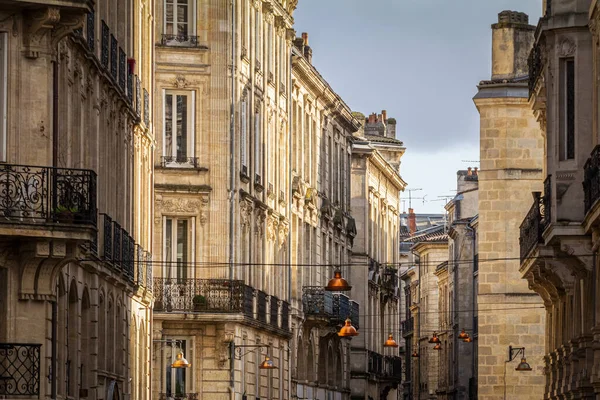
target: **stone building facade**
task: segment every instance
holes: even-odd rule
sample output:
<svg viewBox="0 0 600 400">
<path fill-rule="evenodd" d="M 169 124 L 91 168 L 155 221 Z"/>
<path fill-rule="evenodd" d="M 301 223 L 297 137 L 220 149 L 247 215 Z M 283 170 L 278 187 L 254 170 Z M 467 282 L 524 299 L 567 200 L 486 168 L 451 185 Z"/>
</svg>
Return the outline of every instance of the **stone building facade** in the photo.
<svg viewBox="0 0 600 400">
<path fill-rule="evenodd" d="M 445 225 L 438 225 L 420 231 L 403 241 L 412 244 L 410 266 L 401 276 L 405 289 L 405 311 L 402 323 L 402 334 L 405 340 L 405 347 L 406 381 L 404 385 L 404 398 L 437 399 L 440 383 L 440 370 L 447 368 L 446 362 L 448 350 L 449 329 L 440 330 L 441 326 L 448 328 L 450 323 L 440 306 L 446 308 L 444 304 L 440 303 L 439 290 L 441 285 L 443 290 L 448 289 L 448 233 Z M 434 334 L 439 338 L 441 348 L 446 351 L 434 350 L 434 344 L 428 343 Z M 443 384 L 448 384 L 445 373 L 442 377 Z"/>
<path fill-rule="evenodd" d="M 438 276 L 440 320 L 439 332 L 444 333 L 447 338 L 447 345 L 442 344 L 441 357 L 446 360 L 440 363 L 440 374 L 438 390 L 438 399 L 470 399 L 476 397 L 477 384 L 475 373 L 475 362 L 477 343 L 477 330 L 476 295 L 478 259 L 476 241 L 476 222 L 478 203 L 478 168 L 457 171 L 457 195 L 445 206 L 448 217 L 448 264 L 436 272 Z M 470 336 L 472 342 L 466 342 L 459 337 L 463 331 Z"/>
<path fill-rule="evenodd" d="M 150 111 L 152 87 L 152 5 L 145 1 L 113 1 L 88 2 L 56 1 L 13 1 L 0 4 L 0 114 L 0 179 L 2 183 L 0 236 L 0 398 L 150 399 L 149 363 L 150 355 L 151 280 L 150 259 L 153 134 Z"/>
<path fill-rule="evenodd" d="M 290 398 L 290 282 L 289 249 L 291 177 L 288 156 L 290 131 L 291 79 L 292 14 L 297 1 L 245 1 L 233 2 L 175 0 L 156 3 L 156 119 L 154 245 L 156 250 L 155 276 L 154 339 L 178 345 L 192 366 L 184 372 L 172 370 L 173 348 L 156 343 L 153 367 L 155 392 L 161 397 L 226 399 L 244 394 L 250 398 Z M 257 368 L 267 354 L 279 369 L 265 371 Z"/>
<path fill-rule="evenodd" d="M 290 155 L 292 182 L 290 203 L 291 209 L 291 259 L 292 271 L 291 302 L 294 315 L 291 319 L 292 337 L 292 394 L 301 399 L 350 399 L 350 341 L 339 337 L 337 333 L 348 317 L 360 332 L 359 305 L 349 294 L 328 292 L 324 288 L 337 270 L 342 271 L 342 276 L 348 278 L 352 246 L 358 230 L 350 208 L 350 184 L 352 135 L 360 127 L 349 108 L 311 64 L 312 51 L 308 43 L 308 33 L 295 40 L 292 55 L 291 116 L 290 125 L 292 136 Z M 355 286 L 360 282 L 349 282 Z"/>
<path fill-rule="evenodd" d="M 536 31 L 534 47 L 530 57 L 529 102 L 545 137 L 545 184 L 533 192 L 533 203 L 521 226 L 520 239 L 521 261 L 521 275 L 541 298 L 545 307 L 546 325 L 544 364 L 545 380 L 544 397 L 550 399 L 574 397 L 585 399 L 600 399 L 600 375 L 599 328 L 597 242 L 599 177 L 598 172 L 598 87 L 599 33 L 597 28 L 600 18 L 597 1 L 556 1 L 546 3 Z"/>
<path fill-rule="evenodd" d="M 528 75 L 527 58 L 533 42 L 535 27 L 529 25 L 527 14 L 505 11 L 499 14 L 498 22 L 492 26 L 492 80 L 480 82 L 474 101 L 480 115 L 480 150 L 478 240 L 477 246 L 479 259 L 477 304 L 478 310 L 478 399 L 498 399 L 525 396 L 529 398 L 543 398 L 543 370 L 545 316 L 541 299 L 533 295 L 520 273 L 518 228 L 531 205 L 530 192 L 542 190 L 544 171 L 544 138 L 528 102 Z M 528 372 L 514 371 L 518 362 L 506 363 L 510 347 L 525 347 L 527 359 L 534 371 Z"/>
<path fill-rule="evenodd" d="M 401 373 L 401 361 L 398 348 L 384 348 L 383 344 L 391 333 L 397 341 L 400 335 L 399 251 L 400 219 L 400 193 L 407 186 L 400 175 L 400 160 L 405 151 L 403 143 L 396 138 L 396 121 L 383 111 L 380 115 L 372 114 L 366 119 L 359 113 L 355 114 L 362 124 L 353 141 L 351 164 L 351 214 L 356 220 L 357 232 L 352 249 L 351 264 L 349 275 L 353 287 L 349 296 L 360 304 L 360 326 L 363 332 L 351 341 L 351 399 L 383 398 L 396 399 L 400 391 Z"/>
</svg>

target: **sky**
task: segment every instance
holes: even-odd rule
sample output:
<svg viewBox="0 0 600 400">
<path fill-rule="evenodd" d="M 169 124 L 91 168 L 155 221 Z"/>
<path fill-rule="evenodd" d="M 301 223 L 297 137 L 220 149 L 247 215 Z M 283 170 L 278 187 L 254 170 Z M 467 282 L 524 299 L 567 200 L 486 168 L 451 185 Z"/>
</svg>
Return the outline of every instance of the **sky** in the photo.
<svg viewBox="0 0 600 400">
<path fill-rule="evenodd" d="M 402 159 L 401 175 L 408 184 L 407 190 L 402 194 L 402 212 L 408 208 L 409 189 L 411 189 L 412 205 L 416 213 L 443 213 L 446 199 L 439 196 L 452 196 L 456 192 L 456 170 L 478 166 L 479 154 L 479 115 L 472 100 L 477 91 L 477 83 L 491 77 L 491 24 L 497 22 L 497 14 L 505 9 L 528 13 L 530 24 L 536 25 L 541 13 L 541 0 L 300 0 L 294 15 L 297 37 L 303 32 L 309 33 L 309 44 L 313 51 L 313 64 L 353 111 L 359 111 L 366 115 L 386 109 L 389 116 L 397 119 L 397 138 L 404 142 L 406 152 Z"/>
</svg>

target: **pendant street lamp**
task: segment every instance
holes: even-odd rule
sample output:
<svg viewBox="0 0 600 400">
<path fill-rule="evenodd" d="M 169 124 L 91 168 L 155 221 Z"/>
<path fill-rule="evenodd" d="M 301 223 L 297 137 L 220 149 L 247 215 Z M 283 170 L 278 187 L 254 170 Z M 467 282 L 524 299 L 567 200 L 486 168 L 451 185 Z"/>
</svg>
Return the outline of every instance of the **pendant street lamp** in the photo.
<svg viewBox="0 0 600 400">
<path fill-rule="evenodd" d="M 440 339 L 437 337 L 437 333 L 435 331 L 432 336 L 433 337 L 429 339 L 429 343 L 436 344 L 440 343 Z"/>
<path fill-rule="evenodd" d="M 442 348 L 440 343 L 438 342 L 433 348 L 433 350 L 439 351 Z"/>
<path fill-rule="evenodd" d="M 340 269 L 334 272 L 334 278 L 330 279 L 324 290 L 331 291 L 348 291 L 352 289 L 348 282 L 342 277 Z"/>
<path fill-rule="evenodd" d="M 187 368 L 191 367 L 191 363 L 190 363 L 186 360 L 182 351 L 180 351 L 177 355 L 175 360 L 171 365 L 172 368 Z"/>
<path fill-rule="evenodd" d="M 461 332 L 458 336 L 459 339 L 465 339 L 469 337 L 469 336 L 465 331 L 463 328 Z"/>
<path fill-rule="evenodd" d="M 243 356 L 258 349 L 266 348 L 270 348 L 270 345 L 263 345 L 259 344 L 255 345 L 236 345 L 231 341 L 231 345 L 233 348 L 233 354 L 235 359 L 242 360 Z M 273 362 L 267 354 L 264 360 L 259 366 L 259 369 L 267 369 L 265 370 L 273 369 L 277 369 Z M 250 348 L 255 349 L 244 352 L 246 353 L 242 353 L 243 348 Z"/>
<path fill-rule="evenodd" d="M 417 351 L 415 350 L 414 350 L 411 356 L 411 357 L 415 358 L 419 358 L 419 355 Z"/>
<path fill-rule="evenodd" d="M 349 337 L 358 336 L 359 334 L 354 326 L 352 326 L 351 321 L 348 317 L 345 321 L 345 325 L 342 327 L 338 333 L 339 338 L 340 337 Z"/>
<path fill-rule="evenodd" d="M 464 340 L 463 338 L 463 342 L 468 343 L 474 342 L 473 341 L 473 339 L 471 337 L 467 336 Z"/>
<path fill-rule="evenodd" d="M 277 369 L 272 360 L 267 356 L 266 356 L 264 361 L 259 365 L 259 369 L 268 369 L 266 370 L 273 369 Z"/>
<path fill-rule="evenodd" d="M 386 347 L 388 347 L 397 348 L 398 346 L 397 342 L 394 339 L 392 334 L 390 333 L 388 338 L 385 342 L 383 346 Z"/>
</svg>

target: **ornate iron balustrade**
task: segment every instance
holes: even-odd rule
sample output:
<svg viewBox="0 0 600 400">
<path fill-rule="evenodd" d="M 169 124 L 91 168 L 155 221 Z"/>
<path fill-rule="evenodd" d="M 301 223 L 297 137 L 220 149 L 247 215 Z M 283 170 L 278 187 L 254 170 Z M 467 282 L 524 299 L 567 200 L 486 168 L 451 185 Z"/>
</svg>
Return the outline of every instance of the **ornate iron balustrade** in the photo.
<svg viewBox="0 0 600 400">
<path fill-rule="evenodd" d="M 160 393 L 159 396 L 159 400 L 199 400 L 198 393 L 196 393 L 176 394 L 168 393 Z"/>
<path fill-rule="evenodd" d="M 548 175 L 544 182 L 544 193 L 542 199 L 542 207 L 541 211 L 542 221 L 542 233 L 551 223 L 552 215 L 551 210 L 552 212 L 552 184 L 551 175 Z"/>
<path fill-rule="evenodd" d="M 304 313 L 308 316 L 312 316 L 325 317 L 329 318 L 333 316 L 333 293 L 325 290 L 322 286 L 304 286 L 303 291 L 302 300 Z"/>
<path fill-rule="evenodd" d="M 134 273 L 135 251 L 135 247 L 136 245 L 134 239 L 126 232 L 128 231 L 123 230 L 123 265 L 125 274 L 129 281 L 134 282 Z"/>
<path fill-rule="evenodd" d="M 279 326 L 278 316 L 279 312 L 279 300 L 278 298 L 274 296 L 270 296 L 270 320 L 269 322 L 271 326 L 278 328 Z"/>
<path fill-rule="evenodd" d="M 113 243 L 112 218 L 106 214 L 102 214 L 103 218 L 103 258 L 107 261 L 111 261 L 113 257 L 112 244 Z"/>
<path fill-rule="evenodd" d="M 520 226 L 520 235 L 519 239 L 520 249 L 520 259 L 522 263 L 527 257 L 527 256 L 536 245 L 542 241 L 542 218 L 543 211 L 542 213 L 543 204 L 541 194 L 538 192 L 534 192 L 534 202 L 531 207 L 521 225 Z"/>
<path fill-rule="evenodd" d="M 542 63 L 540 47 L 539 43 L 536 43 L 532 49 L 529 56 L 528 60 L 529 76 L 528 84 L 529 88 L 529 99 L 535 91 L 535 87 L 539 78 L 541 74 L 542 68 Z"/>
<path fill-rule="evenodd" d="M 153 278 L 154 286 L 153 290 L 155 298 L 154 310 L 165 312 L 221 312 L 225 313 L 236 312 L 247 312 L 247 297 L 252 294 L 252 287 L 249 292 L 243 281 L 223 279 L 189 279 L 167 278 Z M 263 313 L 266 323 L 266 312 Z M 266 306 L 266 293 L 265 295 L 265 308 Z M 252 296 L 249 301 L 252 302 Z"/>
<path fill-rule="evenodd" d="M 198 169 L 199 161 L 198 157 L 190 157 L 168 156 L 161 156 L 161 167 L 165 168 L 169 167 L 178 168 L 185 168 L 185 167 Z"/>
<path fill-rule="evenodd" d="M 150 118 L 150 114 L 149 99 L 149 95 L 148 91 L 144 88 L 143 90 L 144 100 L 144 123 L 149 126 Z"/>
<path fill-rule="evenodd" d="M 259 290 L 258 292 L 257 290 L 257 316 L 256 318 L 257 320 L 266 324 L 267 322 L 267 297 L 268 295 L 264 292 Z"/>
<path fill-rule="evenodd" d="M 150 291 L 151 293 L 153 290 L 153 274 L 152 255 L 150 252 L 146 251 L 144 253 L 145 262 L 146 280 L 146 289 Z"/>
<path fill-rule="evenodd" d="M 126 66 L 126 55 L 122 48 L 119 47 L 119 85 L 124 92 L 125 92 L 126 88 L 126 73 L 127 75 Z"/>
<path fill-rule="evenodd" d="M 139 76 L 136 75 L 135 77 L 136 85 L 136 89 L 135 87 L 136 93 L 136 105 L 135 110 L 136 108 L 136 115 L 141 116 L 142 99 L 141 88 L 141 82 Z"/>
<path fill-rule="evenodd" d="M 40 396 L 40 370 L 41 344 L 0 343 L 0 396 L 6 396 L 9 398 L 13 396 Z"/>
<path fill-rule="evenodd" d="M 587 214 L 600 197 L 600 145 L 595 147 L 591 154 L 591 156 L 586 162 L 584 168 L 584 179 L 583 183 L 584 193 L 584 201 L 585 213 Z"/>
<path fill-rule="evenodd" d="M 118 78 L 118 44 L 117 40 L 115 36 L 111 34 L 110 39 L 111 37 L 110 59 L 110 70 L 111 74 L 116 81 Z"/>
<path fill-rule="evenodd" d="M 113 246 L 112 244 L 113 252 L 113 264 L 118 270 L 122 270 L 122 241 L 123 231 L 119 223 L 113 220 Z"/>
<path fill-rule="evenodd" d="M 87 14 L 86 33 L 87 45 L 90 51 L 94 53 L 95 47 L 95 13 L 93 9 L 91 12 Z"/>
<path fill-rule="evenodd" d="M 401 326 L 402 334 L 406 336 L 407 335 L 412 334 L 414 331 L 414 317 L 411 317 L 401 322 Z"/>
<path fill-rule="evenodd" d="M 8 164 L 1 164 L 0 169 L 0 223 L 16 223 L 23 224 L 52 223 L 91 224 L 96 226 L 97 220 L 96 197 L 96 172 L 89 170 L 43 167 Z"/>
<path fill-rule="evenodd" d="M 351 318 L 350 307 L 350 300 L 348 296 L 343 294 L 336 293 L 333 297 L 333 314 L 332 316 L 334 320 L 337 319 L 337 322 L 343 322 L 347 318 Z M 335 320 L 331 322 L 336 322 Z"/>
<path fill-rule="evenodd" d="M 108 26 L 104 20 L 102 20 L 101 25 L 102 29 L 101 46 L 101 63 L 104 68 L 108 70 L 109 62 L 109 57 L 110 35 L 110 31 Z"/>
<path fill-rule="evenodd" d="M 161 44 L 167 46 L 193 47 L 198 46 L 198 36 L 194 36 L 185 34 L 176 35 L 170 34 L 162 34 Z"/>
<path fill-rule="evenodd" d="M 133 102 L 133 79 L 134 75 L 129 73 L 127 75 L 127 97 L 130 104 L 134 103 Z"/>
<path fill-rule="evenodd" d="M 380 377 L 385 380 L 400 382 L 402 379 L 402 358 L 395 356 L 384 356 L 383 363 L 383 370 Z"/>
<path fill-rule="evenodd" d="M 289 324 L 289 313 L 290 305 L 287 301 L 283 301 L 281 311 L 282 309 L 281 316 L 281 328 L 287 331 L 291 330 L 290 329 Z"/>
<path fill-rule="evenodd" d="M 135 277 L 137 285 L 141 287 L 146 287 L 145 266 L 144 250 L 141 246 L 136 244 L 135 249 L 135 258 L 136 256 L 135 265 Z"/>
</svg>

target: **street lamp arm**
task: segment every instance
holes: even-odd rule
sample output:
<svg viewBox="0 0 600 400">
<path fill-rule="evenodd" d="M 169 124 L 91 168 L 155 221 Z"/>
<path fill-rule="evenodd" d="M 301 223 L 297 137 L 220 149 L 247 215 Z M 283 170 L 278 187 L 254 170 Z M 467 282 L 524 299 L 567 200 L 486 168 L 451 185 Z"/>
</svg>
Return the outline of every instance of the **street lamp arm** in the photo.
<svg viewBox="0 0 600 400">
<path fill-rule="evenodd" d="M 270 348 L 272 346 L 267 344 L 247 345 L 236 345 L 232 343 L 233 344 L 234 352 L 233 352 L 235 359 L 242 360 L 243 356 L 247 354 L 255 351 L 258 349 L 266 348 Z M 250 348 L 254 350 L 249 350 L 245 352 L 242 352 L 244 348 Z"/>
<path fill-rule="evenodd" d="M 508 363 L 508 362 L 512 362 L 514 360 L 521 354 L 523 355 L 523 358 L 525 358 L 525 347 L 515 347 L 509 346 L 509 360 L 505 361 Z"/>
</svg>

